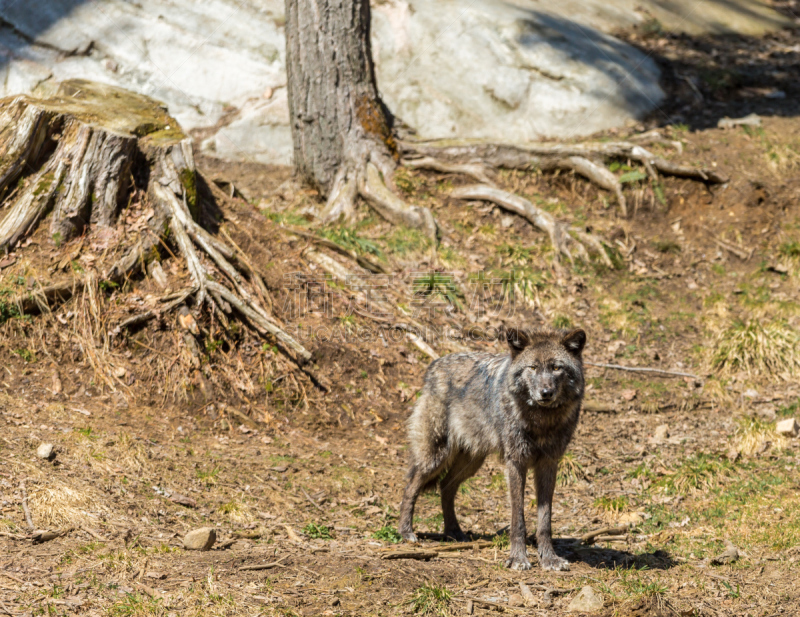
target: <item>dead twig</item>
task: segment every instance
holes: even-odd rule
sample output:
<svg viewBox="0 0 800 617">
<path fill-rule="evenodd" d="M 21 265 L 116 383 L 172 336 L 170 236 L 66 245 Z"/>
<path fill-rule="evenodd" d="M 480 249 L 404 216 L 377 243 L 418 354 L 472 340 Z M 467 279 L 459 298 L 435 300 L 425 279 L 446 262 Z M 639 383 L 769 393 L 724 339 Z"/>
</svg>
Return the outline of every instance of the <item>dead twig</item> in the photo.
<svg viewBox="0 0 800 617">
<path fill-rule="evenodd" d="M 240 571 L 256 571 L 270 569 L 274 567 L 288 567 L 280 564 L 287 559 L 291 555 L 286 555 L 278 560 L 270 563 L 264 564 L 258 564 L 247 566 L 242 566 L 237 569 Z"/>
<path fill-rule="evenodd" d="M 314 501 L 311 497 L 303 487 L 300 487 L 301 492 L 303 493 L 306 498 L 315 508 L 321 512 L 324 512 L 324 509 Z"/>
<path fill-rule="evenodd" d="M 24 480 L 20 484 L 20 488 L 22 495 L 22 506 L 25 516 L 26 522 L 31 532 L 35 532 L 35 527 L 33 523 L 31 513 L 28 504 L 28 497 L 27 492 Z"/>
<path fill-rule="evenodd" d="M 645 367 L 632 367 L 620 365 L 588 362 L 584 362 L 585 365 L 594 367 L 635 372 L 660 374 L 674 376 L 679 376 L 692 378 L 697 380 L 702 379 L 698 376 L 693 374 L 677 371 L 672 371 L 655 368 Z"/>
</svg>

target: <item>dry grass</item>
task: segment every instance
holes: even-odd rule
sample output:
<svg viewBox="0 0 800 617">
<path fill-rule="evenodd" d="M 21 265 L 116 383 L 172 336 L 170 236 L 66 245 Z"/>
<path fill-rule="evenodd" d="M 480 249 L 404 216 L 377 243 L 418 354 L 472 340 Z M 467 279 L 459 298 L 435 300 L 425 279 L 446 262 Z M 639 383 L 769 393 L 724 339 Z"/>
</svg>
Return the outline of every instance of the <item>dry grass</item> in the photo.
<svg viewBox="0 0 800 617">
<path fill-rule="evenodd" d="M 752 318 L 746 321 L 736 321 L 718 335 L 712 352 L 711 363 L 713 367 L 727 373 L 743 371 L 751 375 L 778 376 L 787 381 L 797 374 L 800 367 L 800 334 L 785 321 L 778 319 L 770 321 L 756 318 Z"/>
<path fill-rule="evenodd" d="M 105 511 L 97 497 L 84 490 L 61 484 L 40 482 L 32 483 L 28 486 L 28 502 L 34 523 L 38 528 L 69 528 L 96 520 L 94 515 Z"/>
<path fill-rule="evenodd" d="M 735 446 L 738 451 L 745 455 L 751 455 L 762 450 L 767 441 L 775 447 L 784 448 L 787 442 L 786 438 L 776 432 L 774 424 L 759 419 L 751 416 L 744 416 L 738 419 L 735 437 Z"/>
<path fill-rule="evenodd" d="M 566 453 L 559 462 L 558 474 L 557 478 L 559 486 L 567 486 L 576 482 L 584 477 L 583 467 L 575 459 L 571 453 Z"/>
</svg>

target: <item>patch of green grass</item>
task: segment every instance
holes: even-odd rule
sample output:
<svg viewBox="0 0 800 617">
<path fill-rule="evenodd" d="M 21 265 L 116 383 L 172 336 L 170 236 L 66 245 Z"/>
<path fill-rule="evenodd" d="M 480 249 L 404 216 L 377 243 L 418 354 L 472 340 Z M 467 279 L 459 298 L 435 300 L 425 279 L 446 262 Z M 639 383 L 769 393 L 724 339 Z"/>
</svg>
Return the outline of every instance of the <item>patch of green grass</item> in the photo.
<svg viewBox="0 0 800 617">
<path fill-rule="evenodd" d="M 491 476 L 489 488 L 496 491 L 506 491 L 507 485 L 504 473 L 496 473 Z"/>
<path fill-rule="evenodd" d="M 164 613 L 161 598 L 154 598 L 141 594 L 135 593 L 133 594 L 129 593 L 120 601 L 114 604 L 107 609 L 107 614 L 111 617 L 141 617 L 161 615 Z"/>
<path fill-rule="evenodd" d="M 507 531 L 503 531 L 502 533 L 495 535 L 492 539 L 492 545 L 499 550 L 504 550 L 508 548 L 510 544 L 510 539 L 509 535 Z"/>
<path fill-rule="evenodd" d="M 606 496 L 600 496 L 594 500 L 594 506 L 601 510 L 611 512 L 620 512 L 628 506 L 629 500 L 627 496 L 610 497 Z"/>
<path fill-rule="evenodd" d="M 402 537 L 395 527 L 389 526 L 385 526 L 380 529 L 372 534 L 372 537 L 375 539 L 392 543 L 398 543 L 402 541 Z"/>
<path fill-rule="evenodd" d="M 800 417 L 800 398 L 794 402 L 788 405 L 782 406 L 776 412 L 778 416 L 786 418 L 793 417 Z"/>
<path fill-rule="evenodd" d="M 13 351 L 13 353 L 17 355 L 27 363 L 31 363 L 36 362 L 37 359 L 35 353 L 25 348 L 21 348 Z"/>
<path fill-rule="evenodd" d="M 302 530 L 305 535 L 312 539 L 318 539 L 329 540 L 333 537 L 330 529 L 324 525 L 311 522 L 306 525 Z"/>
<path fill-rule="evenodd" d="M 286 211 L 284 212 L 269 212 L 265 214 L 267 218 L 279 224 L 283 224 L 291 226 L 307 226 L 311 222 L 304 216 L 291 211 Z"/>
<path fill-rule="evenodd" d="M 451 614 L 449 606 L 453 596 L 452 592 L 447 589 L 445 585 L 439 585 L 430 583 L 422 586 L 416 589 L 410 602 L 413 613 L 421 615 L 427 615 L 439 617 L 447 617 Z"/>
<path fill-rule="evenodd" d="M 228 515 L 236 513 L 241 510 L 241 505 L 234 501 L 232 501 L 221 505 L 219 509 L 220 513 Z"/>
<path fill-rule="evenodd" d="M 198 469 L 196 472 L 197 478 L 202 481 L 208 486 L 216 484 L 220 471 L 220 467 L 216 466 L 210 470 L 202 470 Z"/>
<path fill-rule="evenodd" d="M 657 581 L 650 580 L 642 575 L 647 569 L 646 565 L 639 569 L 630 569 L 618 568 L 616 572 L 618 576 L 618 581 L 627 595 L 637 598 L 652 598 L 661 599 L 668 591 L 666 585 Z"/>
<path fill-rule="evenodd" d="M 785 257 L 796 258 L 800 258 L 800 241 L 795 240 L 791 240 L 783 243 L 779 246 L 779 253 Z"/>
<path fill-rule="evenodd" d="M 320 235 L 344 248 L 364 254 L 371 254 L 381 258 L 383 255 L 381 248 L 373 241 L 359 236 L 356 231 L 349 227 L 337 227 L 333 228 L 324 228 L 319 231 Z"/>
<path fill-rule="evenodd" d="M 657 477 L 651 470 L 649 464 L 642 462 L 634 468 L 630 470 L 626 473 L 626 477 L 631 478 L 644 478 L 652 481 Z"/>
<path fill-rule="evenodd" d="M 386 239 L 386 244 L 390 251 L 399 255 L 404 255 L 411 252 L 418 252 L 427 249 L 430 245 L 430 241 L 421 231 L 414 229 L 401 226 L 397 226 Z"/>
<path fill-rule="evenodd" d="M 452 276 L 447 274 L 431 271 L 415 278 L 413 282 L 413 293 L 417 296 L 423 296 L 433 300 L 438 298 L 446 301 L 460 310 L 463 310 L 463 304 L 461 300 L 464 296 L 458 288 Z"/>
<path fill-rule="evenodd" d="M 685 494 L 694 492 L 700 489 L 714 487 L 732 471 L 734 465 L 721 455 L 702 453 L 697 453 L 685 459 L 675 471 L 664 477 L 657 480 L 653 485 L 662 487 L 670 494 Z"/>
<path fill-rule="evenodd" d="M 572 321 L 568 316 L 564 315 L 556 315 L 553 319 L 553 326 L 556 328 L 562 328 L 566 329 L 572 326 Z"/>
<path fill-rule="evenodd" d="M 630 184 L 639 182 L 639 181 L 647 179 L 647 174 L 639 170 L 632 170 L 621 175 L 618 179 L 620 184 Z"/>
</svg>

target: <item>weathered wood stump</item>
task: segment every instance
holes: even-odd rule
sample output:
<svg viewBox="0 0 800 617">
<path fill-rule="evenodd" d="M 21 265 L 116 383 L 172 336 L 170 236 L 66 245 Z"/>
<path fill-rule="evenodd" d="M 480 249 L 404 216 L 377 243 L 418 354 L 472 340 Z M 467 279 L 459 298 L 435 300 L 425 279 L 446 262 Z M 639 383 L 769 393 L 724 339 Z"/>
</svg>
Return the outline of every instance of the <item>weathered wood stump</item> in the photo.
<svg viewBox="0 0 800 617">
<path fill-rule="evenodd" d="M 119 225 L 119 216 L 135 191 L 140 191 L 152 212 L 144 228 L 112 252 L 113 262 L 98 264 L 98 278 L 117 283 L 135 274 L 157 253 L 158 245 L 172 244 L 186 261 L 192 285 L 180 299 L 227 313 L 236 312 L 262 334 L 272 336 L 301 362 L 310 359 L 310 353 L 277 325 L 258 300 L 267 293 L 262 281 L 244 256 L 196 223 L 197 180 L 192 143 L 163 105 L 152 99 L 119 88 L 81 80 L 70 80 L 57 85 L 47 99 L 21 95 L 0 100 L 0 199 L 8 212 L 0 223 L 0 248 L 8 252 L 47 217 L 51 241 L 57 246 L 80 235 Z M 47 302 L 67 296 L 86 283 L 85 277 L 45 287 L 38 296 Z M 148 319 L 146 315 L 128 322 L 139 324 Z"/>
</svg>

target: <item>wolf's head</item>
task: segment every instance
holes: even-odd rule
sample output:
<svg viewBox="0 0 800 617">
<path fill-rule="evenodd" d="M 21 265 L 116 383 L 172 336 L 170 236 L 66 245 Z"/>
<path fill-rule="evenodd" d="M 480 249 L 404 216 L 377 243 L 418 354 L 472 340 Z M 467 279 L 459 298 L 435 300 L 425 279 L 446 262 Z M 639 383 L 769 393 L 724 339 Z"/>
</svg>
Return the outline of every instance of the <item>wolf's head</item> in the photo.
<svg viewBox="0 0 800 617">
<path fill-rule="evenodd" d="M 556 407 L 580 399 L 583 393 L 584 384 L 581 354 L 586 342 L 586 333 L 581 329 L 563 330 L 540 329 L 531 331 L 516 329 L 506 329 L 506 336 L 511 354 L 511 389 L 516 398 L 529 406 Z"/>
</svg>

